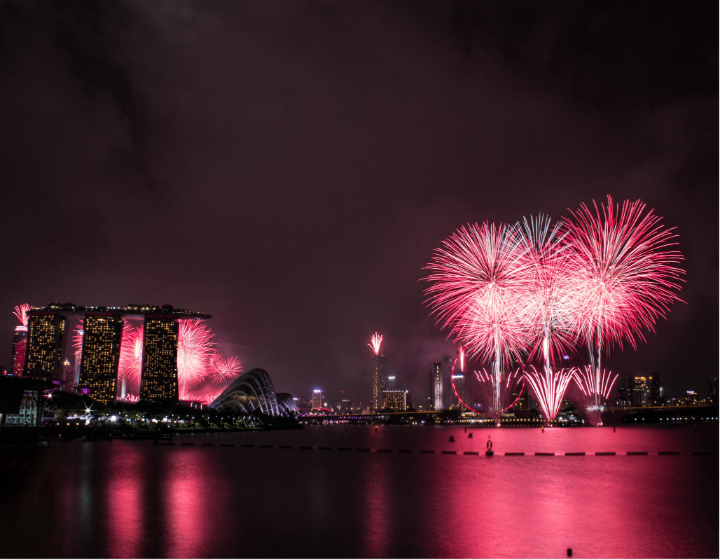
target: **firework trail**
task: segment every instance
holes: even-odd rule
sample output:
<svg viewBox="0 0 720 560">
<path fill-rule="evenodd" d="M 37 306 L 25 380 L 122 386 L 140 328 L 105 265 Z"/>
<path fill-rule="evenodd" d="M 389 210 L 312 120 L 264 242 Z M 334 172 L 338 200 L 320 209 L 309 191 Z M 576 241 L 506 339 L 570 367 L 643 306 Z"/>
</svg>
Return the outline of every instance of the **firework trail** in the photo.
<svg viewBox="0 0 720 560">
<path fill-rule="evenodd" d="M 32 307 L 27 303 L 25 303 L 15 307 L 15 309 L 13 313 L 16 317 L 22 326 L 27 327 L 28 323 L 28 312 Z"/>
<path fill-rule="evenodd" d="M 118 370 L 118 390 L 120 399 L 127 400 L 126 396 L 130 391 L 138 395 L 140 391 L 143 351 L 143 326 L 133 326 L 129 321 L 124 319 L 120 351 Z"/>
<path fill-rule="evenodd" d="M 554 420 L 559 412 L 564 398 L 565 393 L 570 382 L 574 377 L 576 370 L 573 368 L 554 371 L 546 367 L 542 373 L 537 371 L 536 367 L 532 366 L 524 371 L 524 376 L 530 386 L 533 390 L 543 413 L 547 421 Z"/>
<path fill-rule="evenodd" d="M 595 372 L 591 366 L 586 366 L 581 370 L 574 368 L 574 377 L 577 384 L 585 396 L 590 397 L 595 395 L 599 395 L 603 401 L 608 399 L 615 383 L 618 377 L 618 374 L 613 375 L 610 371 L 603 370 L 600 376 L 596 376 Z"/>
<path fill-rule="evenodd" d="M 179 325 L 177 357 L 179 394 L 180 400 L 190 400 L 192 389 L 204 382 L 208 372 L 214 349 L 213 334 L 204 321 L 196 319 L 182 319 L 178 321 Z"/>
<path fill-rule="evenodd" d="M 469 356 L 492 362 L 494 385 L 493 407 L 497 414 L 502 409 L 501 388 L 506 365 L 529 349 L 526 294 L 532 279 L 532 269 L 525 243 L 517 227 L 485 223 L 481 226 L 476 224 L 461 228 L 443 242 L 443 246 L 435 251 L 432 260 L 427 267 L 432 273 L 426 279 L 433 283 L 426 291 L 428 305 L 438 321 L 463 345 Z"/>
<path fill-rule="evenodd" d="M 381 344 L 383 340 L 383 336 L 375 332 L 371 338 L 371 342 L 368 344 L 372 349 L 375 355 L 379 355 Z"/>
<path fill-rule="evenodd" d="M 506 403 L 511 397 L 513 392 L 519 387 L 518 395 L 510 404 L 499 411 L 501 413 L 511 409 L 520 399 L 525 388 L 525 379 L 520 367 L 509 373 L 500 385 L 501 401 Z M 495 393 L 495 382 L 494 375 L 484 369 L 474 371 L 477 381 L 479 381 L 482 387 L 488 387 L 491 392 Z"/>
<path fill-rule="evenodd" d="M 686 272 L 677 266 L 684 259 L 680 252 L 671 248 L 677 244 L 673 228 L 664 228 L 652 210 L 646 212 L 644 203 L 624 201 L 621 206 L 614 203 L 609 195 L 606 206 L 593 202 L 594 212 L 583 203 L 564 225 L 569 241 L 569 271 L 576 286 L 575 298 L 576 328 L 587 346 L 590 356 L 590 366 L 594 373 L 594 381 L 584 388 L 593 390 L 595 406 L 601 406 L 603 394 L 598 389 L 603 386 L 601 362 L 603 348 L 618 344 L 621 349 L 624 339 L 636 348 L 636 337 L 645 341 L 642 330 L 646 328 L 654 332 L 655 321 L 660 317 L 665 317 L 671 304 L 680 298 L 675 294 L 681 290 L 682 275 Z"/>
<path fill-rule="evenodd" d="M 465 354 L 464 349 L 461 345 L 458 350 L 459 361 L 460 367 L 460 372 L 464 372 L 464 362 Z"/>
<path fill-rule="evenodd" d="M 526 300 L 528 305 L 526 316 L 531 329 L 530 333 L 532 348 L 529 358 L 542 357 L 543 363 L 542 373 L 533 366 L 525 371 L 526 378 L 536 395 L 546 421 L 554 420 L 558 413 L 566 390 L 574 372 L 568 370 L 554 370 L 555 357 L 566 354 L 577 342 L 577 337 L 574 298 L 577 287 L 568 271 L 569 250 L 564 236 L 561 232 L 561 223 L 552 227 L 549 216 L 540 215 L 536 217 L 524 218 L 521 229 L 531 263 L 533 280 L 528 286 Z"/>
</svg>

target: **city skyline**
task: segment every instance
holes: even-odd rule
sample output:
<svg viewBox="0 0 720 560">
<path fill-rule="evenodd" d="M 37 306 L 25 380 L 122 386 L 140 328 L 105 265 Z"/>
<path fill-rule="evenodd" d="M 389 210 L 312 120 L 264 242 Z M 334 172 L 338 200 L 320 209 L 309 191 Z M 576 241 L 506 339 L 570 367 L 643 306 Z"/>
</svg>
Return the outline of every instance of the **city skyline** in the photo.
<svg viewBox="0 0 720 560">
<path fill-rule="evenodd" d="M 314 388 L 368 396 L 372 354 L 365 344 L 373 332 L 383 332 L 389 374 L 403 377 L 414 396 L 426 393 L 430 364 L 455 357 L 456 348 L 428 315 L 420 279 L 435 247 L 460 225 L 486 221 L 512 223 L 539 211 L 557 220 L 584 203 L 643 199 L 677 233 L 687 272 L 682 299 L 635 350 L 614 348 L 603 363 L 620 375 L 659 373 L 670 396 L 692 388 L 700 394 L 718 366 L 717 34 L 714 8 L 678 11 L 669 4 L 645 3 L 617 6 L 461 4 L 455 12 L 441 5 L 318 4 L 303 10 L 294 5 L 199 4 L 183 7 L 154 3 L 77 6 L 5 3 L 0 95 L 2 179 L 7 194 L 0 223 L 6 244 L 1 306 L 8 315 L 0 324 L 0 361 L 9 370 L 15 322 L 8 314 L 21 302 L 75 301 L 114 304 L 131 301 L 166 303 L 210 312 L 219 349 L 242 360 L 245 370 L 267 369 L 278 387 L 292 393 Z"/>
</svg>

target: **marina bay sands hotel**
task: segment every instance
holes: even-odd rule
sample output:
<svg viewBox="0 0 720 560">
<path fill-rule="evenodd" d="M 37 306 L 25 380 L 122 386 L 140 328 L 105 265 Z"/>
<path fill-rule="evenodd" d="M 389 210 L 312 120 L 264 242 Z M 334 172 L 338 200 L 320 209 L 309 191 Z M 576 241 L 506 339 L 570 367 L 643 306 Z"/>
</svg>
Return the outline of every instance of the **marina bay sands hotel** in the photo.
<svg viewBox="0 0 720 560">
<path fill-rule="evenodd" d="M 22 376 L 54 382 L 67 391 L 77 390 L 104 404 L 112 403 L 116 400 L 119 364 L 124 318 L 143 320 L 143 342 L 140 399 L 149 402 L 178 402 L 178 374 L 177 361 L 178 339 L 178 319 L 209 319 L 210 315 L 175 308 L 171 305 L 129 305 L 121 307 L 87 307 L 70 304 L 49 303 L 46 307 L 32 308 L 28 311 L 27 338 Z M 73 353 L 69 321 L 83 319 L 82 350 L 78 367 L 72 367 L 67 357 Z"/>
</svg>

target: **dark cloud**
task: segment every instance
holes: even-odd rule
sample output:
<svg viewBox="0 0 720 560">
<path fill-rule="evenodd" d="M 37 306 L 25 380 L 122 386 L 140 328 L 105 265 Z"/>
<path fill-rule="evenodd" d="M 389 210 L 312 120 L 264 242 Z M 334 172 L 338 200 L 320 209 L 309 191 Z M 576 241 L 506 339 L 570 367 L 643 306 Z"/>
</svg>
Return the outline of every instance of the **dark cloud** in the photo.
<svg viewBox="0 0 720 560">
<path fill-rule="evenodd" d="M 369 334 L 382 331 L 391 364 L 419 395 L 425 392 L 429 362 L 454 352 L 423 308 L 424 268 L 436 246 L 459 225 L 471 221 L 514 221 L 530 213 L 546 212 L 557 218 L 584 201 L 641 197 L 678 230 L 688 272 L 684 299 L 638 350 L 613 351 L 609 360 L 615 370 L 660 370 L 672 391 L 696 388 L 717 369 L 718 250 L 717 131 L 717 6 L 680 10 L 671 3 L 479 2 L 143 2 L 3 3 L 0 21 L 0 177 L 5 195 L 0 215 L 5 244 L 4 306 L 7 310 L 5 363 L 9 361 L 13 306 L 26 300 L 38 305 L 51 300 L 115 304 L 134 302 L 170 303 L 211 313 L 218 338 L 237 351 L 246 367 L 265 367 L 280 387 L 297 393 L 320 385 L 329 392 L 343 388 L 368 398 Z"/>
</svg>

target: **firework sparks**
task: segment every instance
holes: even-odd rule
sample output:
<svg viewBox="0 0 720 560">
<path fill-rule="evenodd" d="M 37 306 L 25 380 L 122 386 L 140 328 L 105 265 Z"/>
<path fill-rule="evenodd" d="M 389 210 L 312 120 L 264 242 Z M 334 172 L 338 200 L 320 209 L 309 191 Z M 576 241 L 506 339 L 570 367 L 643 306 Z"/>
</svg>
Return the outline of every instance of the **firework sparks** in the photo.
<svg viewBox="0 0 720 560">
<path fill-rule="evenodd" d="M 16 317 L 22 326 L 27 327 L 28 323 L 28 311 L 32 308 L 28 303 L 25 303 L 15 307 L 15 309 L 13 313 Z"/>
<path fill-rule="evenodd" d="M 577 321 L 576 329 L 587 345 L 595 380 L 584 388 L 593 388 L 597 407 L 603 395 L 599 390 L 602 379 L 601 360 L 603 348 L 618 344 L 621 349 L 624 339 L 636 348 L 636 337 L 644 341 L 643 328 L 654 332 L 655 320 L 665 317 L 671 304 L 680 298 L 675 294 L 681 290 L 683 270 L 677 266 L 684 258 L 680 252 L 671 248 L 677 244 L 673 228 L 667 229 L 660 224 L 660 219 L 640 201 L 624 201 L 622 205 L 613 204 L 612 198 L 608 195 L 607 206 L 593 202 L 594 212 L 583 203 L 576 212 L 571 211 L 572 217 L 565 225 L 569 241 L 569 270 L 577 287 L 575 302 Z"/>
<path fill-rule="evenodd" d="M 375 355 L 379 355 L 381 344 L 383 340 L 383 336 L 375 332 L 371 338 L 371 342 L 368 344 L 372 349 Z"/>
<path fill-rule="evenodd" d="M 564 369 L 557 371 L 553 369 L 556 356 L 564 355 L 576 344 L 578 336 L 575 327 L 575 307 L 571 304 L 577 287 L 568 271 L 568 248 L 561 230 L 561 223 L 551 227 L 551 219 L 547 216 L 524 218 L 521 230 L 531 263 L 533 281 L 529 284 L 527 293 L 528 311 L 526 315 L 531 326 L 532 348 L 529 358 L 542 357 L 544 366 L 541 373 L 533 366 L 526 370 L 524 374 L 537 398 L 546 421 L 554 420 L 558 413 L 569 383 L 573 376 L 572 372 Z"/>
<path fill-rule="evenodd" d="M 547 421 L 551 421 L 555 419 L 560 410 L 565 393 L 570 382 L 574 377 L 575 373 L 575 369 L 562 369 L 555 371 L 548 367 L 545 367 L 543 373 L 539 372 L 533 365 L 524 372 L 525 378 L 535 394 L 542 411 L 543 415 Z"/>
<path fill-rule="evenodd" d="M 119 398 L 126 400 L 126 395 L 131 391 L 139 394 L 141 377 L 143 348 L 143 330 L 142 326 L 133 326 L 128 320 L 124 320 L 120 351 L 118 370 L 118 382 Z"/>
<path fill-rule="evenodd" d="M 464 362 L 465 354 L 464 349 L 461 345 L 458 350 L 459 361 L 460 367 L 460 373 L 464 372 Z"/>
<path fill-rule="evenodd" d="M 234 379 L 242 372 L 242 365 L 240 361 L 236 356 L 224 357 L 219 353 L 215 351 L 210 360 L 210 377 L 214 382 L 225 383 Z"/>
<path fill-rule="evenodd" d="M 431 273 L 426 280 L 434 283 L 426 291 L 428 304 L 437 319 L 465 348 L 469 356 L 493 362 L 494 390 L 493 409 L 501 410 L 501 385 L 506 364 L 528 350 L 528 330 L 526 294 L 532 280 L 527 248 L 517 227 L 485 223 L 481 226 L 476 224 L 461 228 L 443 242 L 443 246 L 435 251 L 432 262 L 426 267 Z"/>
<path fill-rule="evenodd" d="M 213 355 L 213 334 L 204 321 L 196 319 L 184 319 L 178 321 L 179 325 L 177 358 L 179 394 L 181 400 L 189 400 L 194 387 L 203 383 L 208 373 L 210 361 Z"/>
<path fill-rule="evenodd" d="M 578 386 L 586 397 L 591 397 L 595 395 L 599 395 L 603 401 L 607 400 L 618 377 L 618 374 L 613 375 L 610 371 L 603 370 L 599 376 L 595 376 L 595 372 L 591 366 L 585 366 L 582 370 L 574 368 L 574 378 Z"/>
</svg>

